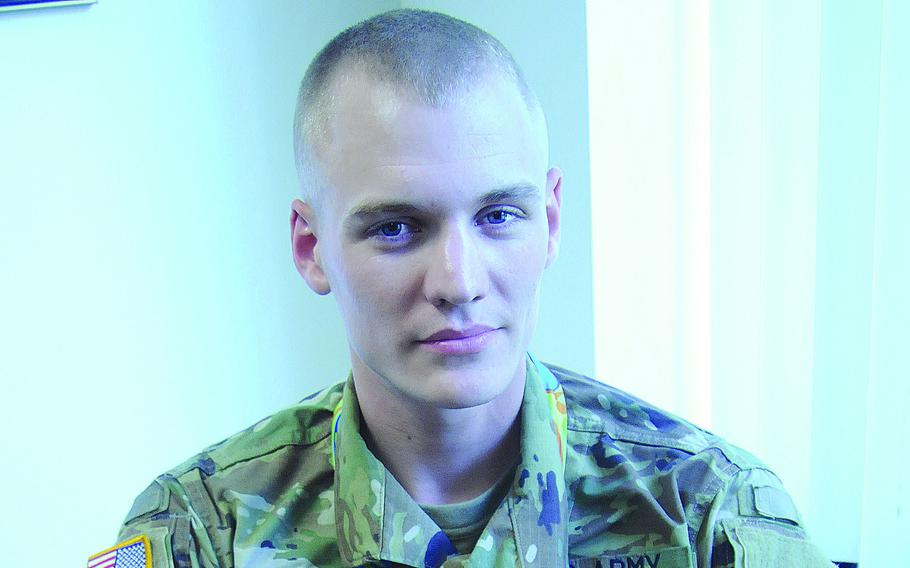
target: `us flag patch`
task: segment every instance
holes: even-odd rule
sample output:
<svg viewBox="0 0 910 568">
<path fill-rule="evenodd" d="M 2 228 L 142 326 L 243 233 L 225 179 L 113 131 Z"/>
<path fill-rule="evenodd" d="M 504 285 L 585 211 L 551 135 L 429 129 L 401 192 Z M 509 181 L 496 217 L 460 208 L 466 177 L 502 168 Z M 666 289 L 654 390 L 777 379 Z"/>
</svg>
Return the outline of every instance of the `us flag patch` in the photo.
<svg viewBox="0 0 910 568">
<path fill-rule="evenodd" d="M 149 539 L 145 535 L 125 541 L 111 548 L 91 556 L 88 561 L 87 568 L 151 568 L 151 551 Z"/>
</svg>

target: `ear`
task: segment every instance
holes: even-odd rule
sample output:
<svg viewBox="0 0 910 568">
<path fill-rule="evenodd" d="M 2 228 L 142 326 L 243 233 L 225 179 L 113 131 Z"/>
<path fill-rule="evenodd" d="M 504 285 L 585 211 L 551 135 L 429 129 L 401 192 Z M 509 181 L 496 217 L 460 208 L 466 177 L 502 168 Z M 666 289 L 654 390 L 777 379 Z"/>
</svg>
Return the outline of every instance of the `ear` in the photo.
<svg viewBox="0 0 910 568">
<path fill-rule="evenodd" d="M 295 265 L 299 273 L 310 288 L 318 294 L 323 295 L 328 294 L 331 290 L 328 280 L 319 255 L 319 246 L 318 239 L 313 229 L 313 223 L 315 219 L 313 208 L 307 203 L 296 198 L 292 203 L 290 219 L 292 253 Z"/>
<path fill-rule="evenodd" d="M 547 172 L 546 193 L 546 211 L 549 234 L 546 266 L 550 266 L 554 262 L 558 255 L 560 238 L 560 221 L 562 172 L 559 168 L 553 167 Z"/>
</svg>

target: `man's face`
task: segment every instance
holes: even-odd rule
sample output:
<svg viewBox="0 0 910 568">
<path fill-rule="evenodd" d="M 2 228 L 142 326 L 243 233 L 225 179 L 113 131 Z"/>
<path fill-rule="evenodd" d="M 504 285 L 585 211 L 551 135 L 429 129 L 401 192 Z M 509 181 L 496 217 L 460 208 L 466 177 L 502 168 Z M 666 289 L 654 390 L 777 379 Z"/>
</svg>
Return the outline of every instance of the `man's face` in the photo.
<svg viewBox="0 0 910 568">
<path fill-rule="evenodd" d="M 361 72 L 335 84 L 335 105 L 318 151 L 328 189 L 317 212 L 297 201 L 294 208 L 308 221 L 314 236 L 312 270 L 321 271 L 337 300 L 347 330 L 355 379 L 382 386 L 390 395 L 447 408 L 472 407 L 492 401 L 524 375 L 524 355 L 536 321 L 539 285 L 543 270 L 555 257 L 558 238 L 560 171 L 547 169 L 546 134 L 542 119 L 528 110 L 516 87 L 507 79 L 489 76 L 469 92 L 441 108 L 426 106 L 408 93 L 378 82 Z M 313 289 L 321 290 L 301 269 Z"/>
</svg>

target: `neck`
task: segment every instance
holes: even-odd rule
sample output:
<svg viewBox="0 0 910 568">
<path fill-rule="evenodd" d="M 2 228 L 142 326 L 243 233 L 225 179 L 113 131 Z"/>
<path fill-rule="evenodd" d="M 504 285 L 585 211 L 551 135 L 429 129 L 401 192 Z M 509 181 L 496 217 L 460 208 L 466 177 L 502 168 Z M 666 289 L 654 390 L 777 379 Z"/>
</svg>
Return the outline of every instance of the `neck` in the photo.
<svg viewBox="0 0 910 568">
<path fill-rule="evenodd" d="M 359 377 L 355 366 L 354 381 L 362 416 L 361 433 L 370 449 L 416 502 L 423 504 L 442 504 L 462 502 L 478 496 L 497 482 L 508 469 L 514 466 L 520 453 L 520 424 L 519 413 L 524 392 L 525 367 L 523 362 L 504 392 L 486 403 L 468 408 L 441 408 L 424 401 L 409 398 L 380 378 L 366 370 Z"/>
</svg>

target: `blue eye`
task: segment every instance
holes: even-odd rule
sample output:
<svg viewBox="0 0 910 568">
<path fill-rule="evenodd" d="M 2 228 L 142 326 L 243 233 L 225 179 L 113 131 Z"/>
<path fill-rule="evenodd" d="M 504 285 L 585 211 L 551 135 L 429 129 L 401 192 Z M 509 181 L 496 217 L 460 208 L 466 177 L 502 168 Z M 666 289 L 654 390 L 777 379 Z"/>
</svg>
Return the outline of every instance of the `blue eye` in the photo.
<svg viewBox="0 0 910 568">
<path fill-rule="evenodd" d="M 387 237 L 395 237 L 400 235 L 404 230 L 404 224 L 400 222 L 395 221 L 382 224 L 378 229 L 381 235 Z"/>
<path fill-rule="evenodd" d="M 513 220 L 517 216 L 515 213 L 502 209 L 497 209 L 489 212 L 484 215 L 484 220 L 491 225 L 499 225 L 507 223 Z"/>
<path fill-rule="evenodd" d="M 421 231 L 419 225 L 405 220 L 390 220 L 378 223 L 367 229 L 365 236 L 373 240 L 381 246 L 402 246 L 411 243 L 416 238 Z"/>
</svg>

